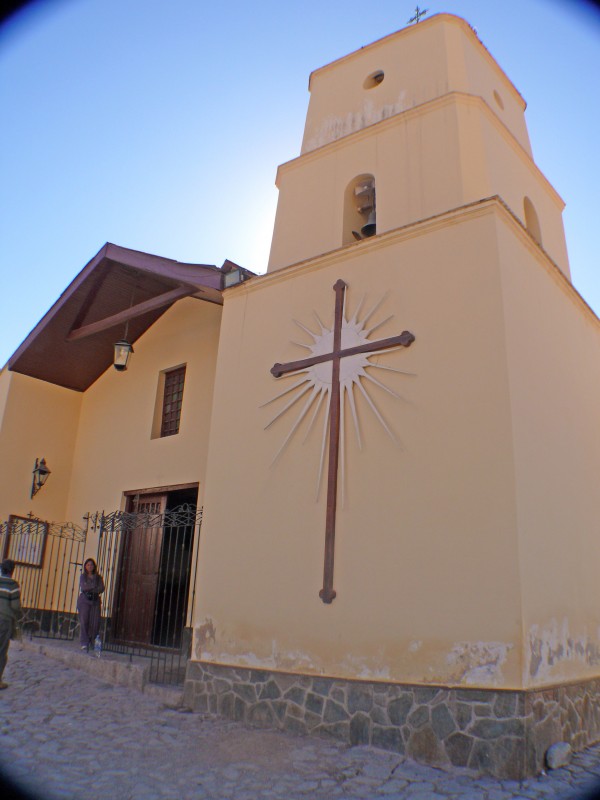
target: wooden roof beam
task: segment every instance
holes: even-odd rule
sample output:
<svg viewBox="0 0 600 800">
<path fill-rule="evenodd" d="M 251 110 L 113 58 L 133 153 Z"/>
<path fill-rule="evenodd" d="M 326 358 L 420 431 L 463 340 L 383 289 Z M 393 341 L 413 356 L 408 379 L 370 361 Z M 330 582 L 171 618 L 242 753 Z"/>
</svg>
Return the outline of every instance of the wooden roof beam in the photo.
<svg viewBox="0 0 600 800">
<path fill-rule="evenodd" d="M 66 337 L 66 341 L 75 341 L 103 331 L 157 309 L 172 304 L 178 300 L 195 294 L 199 291 L 198 287 L 181 286 L 162 294 L 98 321 L 74 329 Z"/>
</svg>

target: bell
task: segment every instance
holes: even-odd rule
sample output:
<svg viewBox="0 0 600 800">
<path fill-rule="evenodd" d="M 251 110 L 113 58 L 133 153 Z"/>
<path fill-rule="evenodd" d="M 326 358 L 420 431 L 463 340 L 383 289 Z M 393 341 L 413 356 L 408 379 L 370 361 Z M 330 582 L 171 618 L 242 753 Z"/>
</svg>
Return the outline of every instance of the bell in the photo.
<svg viewBox="0 0 600 800">
<path fill-rule="evenodd" d="M 361 233 L 363 238 L 368 238 L 376 234 L 376 214 L 374 208 L 369 214 L 366 224 L 361 228 Z"/>
</svg>

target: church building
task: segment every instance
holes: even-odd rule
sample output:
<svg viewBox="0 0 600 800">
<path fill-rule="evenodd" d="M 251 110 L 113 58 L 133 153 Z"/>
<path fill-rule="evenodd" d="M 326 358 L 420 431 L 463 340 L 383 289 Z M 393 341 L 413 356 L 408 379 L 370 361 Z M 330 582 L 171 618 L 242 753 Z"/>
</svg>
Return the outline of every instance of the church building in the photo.
<svg viewBox="0 0 600 800">
<path fill-rule="evenodd" d="M 107 244 L 76 278 L 8 362 L 0 377 L 0 519 L 5 520 L 4 553 L 14 555 L 19 530 L 31 549 L 20 569 L 69 571 L 55 555 L 43 562 L 39 526 L 53 520 L 85 521 L 85 555 L 100 553 L 114 574 L 111 598 L 137 596 L 135 620 L 120 610 L 106 626 L 106 638 L 153 648 L 186 644 L 184 699 L 190 708 L 261 726 L 382 747 L 431 764 L 468 767 L 502 777 L 519 778 L 541 771 L 548 746 L 563 740 L 577 750 L 600 739 L 600 555 L 598 483 L 600 472 L 600 322 L 571 284 L 562 218 L 563 200 L 534 163 L 526 125 L 524 100 L 468 24 L 458 16 L 440 14 L 381 39 L 313 72 L 301 153 L 277 170 L 279 197 L 268 270 L 259 277 L 228 261 L 221 267 L 184 264 Z M 118 523 L 129 514 L 161 514 L 185 506 L 204 509 L 175 555 L 190 567 L 177 586 L 179 628 L 171 640 L 158 612 L 173 616 L 173 569 L 164 565 L 173 530 L 137 520 L 107 545 L 107 511 Z M 114 342 L 122 358 L 134 347 L 127 369 L 112 368 Z"/>
</svg>

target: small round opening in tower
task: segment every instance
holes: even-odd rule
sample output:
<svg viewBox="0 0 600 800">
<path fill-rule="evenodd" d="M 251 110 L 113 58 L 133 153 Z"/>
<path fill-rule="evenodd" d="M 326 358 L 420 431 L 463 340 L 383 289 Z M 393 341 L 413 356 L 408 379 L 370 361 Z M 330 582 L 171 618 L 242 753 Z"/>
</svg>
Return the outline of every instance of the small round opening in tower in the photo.
<svg viewBox="0 0 600 800">
<path fill-rule="evenodd" d="M 504 104 L 502 99 L 499 93 L 495 90 L 494 89 L 493 95 L 494 99 L 501 110 L 504 110 Z"/>
<path fill-rule="evenodd" d="M 384 73 L 382 70 L 378 70 L 370 75 L 366 78 L 363 84 L 363 89 L 372 89 L 381 84 L 384 79 Z"/>
</svg>

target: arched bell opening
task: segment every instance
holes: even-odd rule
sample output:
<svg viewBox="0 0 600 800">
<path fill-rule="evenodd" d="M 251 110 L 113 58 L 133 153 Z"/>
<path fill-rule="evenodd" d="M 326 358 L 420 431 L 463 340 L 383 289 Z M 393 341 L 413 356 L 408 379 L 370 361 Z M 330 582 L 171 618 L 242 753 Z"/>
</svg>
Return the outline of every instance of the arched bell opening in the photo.
<svg viewBox="0 0 600 800">
<path fill-rule="evenodd" d="M 346 245 L 358 240 L 369 238 L 376 234 L 376 203 L 375 180 L 374 176 L 369 174 L 363 174 L 351 180 L 345 191 L 344 204 L 343 237 L 342 244 Z"/>
</svg>

